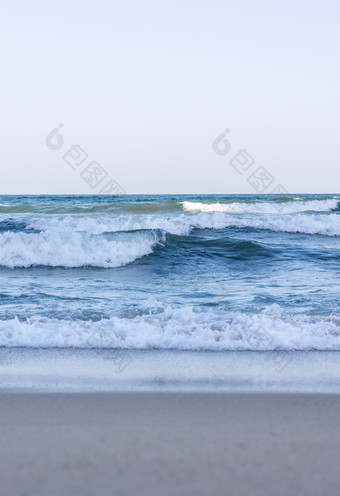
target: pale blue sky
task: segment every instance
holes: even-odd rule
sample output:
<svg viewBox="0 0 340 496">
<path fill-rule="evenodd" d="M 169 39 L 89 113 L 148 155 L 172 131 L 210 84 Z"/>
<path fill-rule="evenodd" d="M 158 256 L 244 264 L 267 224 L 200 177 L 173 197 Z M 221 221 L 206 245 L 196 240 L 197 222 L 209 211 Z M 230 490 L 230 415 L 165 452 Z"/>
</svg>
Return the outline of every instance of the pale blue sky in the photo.
<svg viewBox="0 0 340 496">
<path fill-rule="evenodd" d="M 97 193 L 80 177 L 80 171 L 71 169 L 61 157 L 72 144 L 80 144 L 88 155 L 88 163 L 95 159 L 128 193 L 252 193 L 252 186 L 228 164 L 238 150 L 244 148 L 290 192 L 339 192 L 340 148 L 339 144 L 340 126 L 340 3 L 336 1 L 252 1 L 248 0 L 196 2 L 192 1 L 54 1 L 0 1 L 1 80 L 1 135 L 0 162 L 2 170 L 0 193 Z M 217 156 L 212 149 L 212 142 L 226 127 L 230 128 L 231 152 L 225 156 Z M 52 151 L 46 146 L 45 137 L 59 123 L 63 123 L 64 148 Z"/>
</svg>

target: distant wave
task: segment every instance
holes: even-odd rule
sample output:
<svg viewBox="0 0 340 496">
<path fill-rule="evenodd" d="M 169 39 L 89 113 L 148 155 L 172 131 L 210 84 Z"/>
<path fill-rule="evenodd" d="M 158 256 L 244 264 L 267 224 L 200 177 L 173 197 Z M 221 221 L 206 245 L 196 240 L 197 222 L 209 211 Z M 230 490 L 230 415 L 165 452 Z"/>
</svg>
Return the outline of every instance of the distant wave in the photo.
<svg viewBox="0 0 340 496">
<path fill-rule="evenodd" d="M 168 305 L 158 313 L 148 313 L 144 315 L 130 315 L 126 317 L 114 317 L 95 322 L 75 320 L 71 321 L 40 317 L 33 317 L 23 322 L 16 319 L 0 321 L 0 346 L 55 347 L 151 349 L 212 350 L 257 350 L 261 351 L 280 350 L 325 350 L 340 349 L 340 318 L 335 316 L 326 317 L 301 315 L 289 316 L 283 314 L 282 308 L 275 304 L 260 313 L 252 314 L 210 310 L 195 310 L 191 307 L 174 308 Z"/>
<path fill-rule="evenodd" d="M 201 201 L 182 201 L 177 198 L 164 198 L 159 203 L 153 200 L 144 199 L 134 202 L 128 201 L 127 199 L 119 201 L 106 199 L 99 202 L 87 200 L 85 203 L 81 198 L 70 201 L 60 202 L 53 199 L 38 202 L 34 200 L 30 202 L 0 203 L 0 214 L 17 214 L 15 215 L 40 214 L 49 216 L 60 215 L 115 215 L 124 212 L 134 214 L 179 213 L 183 210 L 189 212 L 221 212 L 233 214 L 278 214 L 289 214 L 310 211 L 316 212 L 338 210 L 340 203 L 340 197 L 329 198 L 309 199 L 302 197 L 283 197 L 273 197 L 265 201 L 244 199 L 240 198 L 233 202 L 229 199 L 229 203 L 225 203 L 224 200 L 212 203 L 208 203 Z"/>
<path fill-rule="evenodd" d="M 271 202 L 257 202 L 252 203 L 236 202 L 225 204 L 227 203 L 208 203 L 184 201 L 182 204 L 185 211 L 198 212 L 221 212 L 235 214 L 239 213 L 242 214 L 289 214 L 309 211 L 322 212 L 337 210 L 339 203 L 339 199 L 328 199 L 326 200 L 296 201 L 282 202 L 273 201 Z"/>
<path fill-rule="evenodd" d="M 29 204 L 9 205 L 11 204 L 0 204 L 0 213 L 14 213 L 18 214 L 23 213 L 30 213 L 35 211 L 35 207 L 33 205 Z"/>
<path fill-rule="evenodd" d="M 153 213 L 168 211 L 181 211 L 181 203 L 174 201 L 167 201 L 169 202 L 159 203 L 131 204 L 130 203 L 118 202 L 98 204 L 81 204 L 77 205 L 67 204 L 34 204 L 0 204 L 0 214 L 26 214 L 31 213 L 49 215 L 78 215 L 87 214 L 85 215 L 115 214 L 118 212 L 138 212 L 154 214 Z"/>
</svg>

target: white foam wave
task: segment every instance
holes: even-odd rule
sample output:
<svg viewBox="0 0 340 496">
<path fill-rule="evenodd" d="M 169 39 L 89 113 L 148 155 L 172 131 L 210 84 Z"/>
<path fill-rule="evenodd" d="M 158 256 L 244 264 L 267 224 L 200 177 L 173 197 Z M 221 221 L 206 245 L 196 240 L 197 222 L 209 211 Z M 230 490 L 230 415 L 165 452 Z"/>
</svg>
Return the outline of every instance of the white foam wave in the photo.
<svg viewBox="0 0 340 496">
<path fill-rule="evenodd" d="M 340 318 L 333 316 L 328 317 L 299 315 L 290 317 L 283 315 L 282 310 L 278 305 L 272 305 L 260 313 L 251 315 L 247 314 L 212 310 L 196 311 L 192 307 L 173 308 L 168 306 L 160 313 L 124 318 L 114 317 L 96 322 L 88 321 L 71 321 L 34 317 L 22 323 L 18 319 L 0 322 L 0 346 L 13 347 L 58 347 L 148 349 L 152 348 L 165 349 L 198 350 L 257 350 L 261 351 L 282 350 L 340 350 Z"/>
<path fill-rule="evenodd" d="M 232 215 L 222 212 L 202 213 L 181 214 L 165 216 L 161 215 L 154 216 L 144 215 L 123 215 L 112 217 L 85 218 L 67 217 L 60 219 L 37 219 L 29 221 L 28 228 L 66 232 L 82 231 L 94 234 L 100 234 L 105 232 L 143 230 L 162 230 L 171 234 L 188 235 L 194 228 L 201 229 L 222 229 L 230 227 L 265 229 L 279 232 L 313 234 L 319 234 L 329 236 L 340 236 L 340 215 L 333 213 L 327 215 L 321 214 L 302 214 L 267 216 L 241 215 Z"/>
<path fill-rule="evenodd" d="M 120 233 L 120 235 L 105 234 L 95 235 L 84 232 L 74 232 L 69 231 L 48 231 L 35 234 L 30 234 L 7 232 L 0 236 L 0 265 L 12 268 L 27 267 L 40 265 L 54 267 L 75 267 L 90 266 L 110 268 L 122 266 L 151 253 L 155 245 L 164 239 L 161 234 L 153 231 L 143 232 Z"/>
<path fill-rule="evenodd" d="M 337 208 L 340 199 L 329 199 L 327 200 L 293 201 L 285 202 L 265 202 L 245 203 L 235 202 L 227 204 L 221 203 L 207 203 L 184 201 L 182 204 L 184 210 L 194 212 L 221 212 L 235 214 L 279 214 L 289 214 L 301 212 L 312 211 L 318 212 L 325 211 L 331 211 Z"/>
<path fill-rule="evenodd" d="M 107 232 L 113 232 L 147 230 L 162 230 L 174 234 L 189 234 L 193 226 L 189 217 L 184 214 L 164 216 L 160 215 L 144 215 L 134 214 L 130 215 L 122 214 L 113 216 L 88 217 L 70 216 L 48 219 L 42 217 L 31 219 L 27 222 L 27 228 L 45 231 L 70 231 L 85 232 L 93 234 L 99 234 Z"/>
<path fill-rule="evenodd" d="M 280 232 L 307 234 L 312 235 L 316 234 L 328 236 L 340 236 L 340 216 L 336 214 L 324 215 L 307 215 L 301 214 L 288 216 L 264 218 L 240 218 L 230 222 L 229 226 L 242 227 L 249 227 Z"/>
</svg>

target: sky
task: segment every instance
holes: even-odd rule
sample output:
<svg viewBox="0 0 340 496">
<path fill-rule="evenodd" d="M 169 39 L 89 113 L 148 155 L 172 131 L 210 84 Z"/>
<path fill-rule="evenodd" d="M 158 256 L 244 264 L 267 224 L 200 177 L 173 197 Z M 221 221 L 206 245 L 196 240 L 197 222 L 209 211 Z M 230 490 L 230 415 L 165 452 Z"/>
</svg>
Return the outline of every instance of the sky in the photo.
<svg viewBox="0 0 340 496">
<path fill-rule="evenodd" d="M 149 1 L 59 0 L 55 2 L 0 0 L 0 88 L 1 128 L 0 165 L 1 169 L 0 194 L 93 194 L 114 186 L 119 191 L 133 194 L 194 193 L 268 193 L 279 188 L 291 193 L 339 193 L 340 143 L 340 1 L 260 1 L 243 0 L 231 1 Z"/>
</svg>

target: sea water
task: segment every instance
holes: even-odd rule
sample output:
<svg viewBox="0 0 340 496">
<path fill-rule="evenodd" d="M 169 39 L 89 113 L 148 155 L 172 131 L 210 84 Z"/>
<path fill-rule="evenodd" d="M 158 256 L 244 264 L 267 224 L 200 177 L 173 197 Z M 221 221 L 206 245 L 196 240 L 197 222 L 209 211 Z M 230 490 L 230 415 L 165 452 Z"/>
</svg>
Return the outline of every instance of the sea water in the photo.
<svg viewBox="0 0 340 496">
<path fill-rule="evenodd" d="M 340 350 L 340 194 L 328 195 L 152 195 L 74 196 L 0 196 L 0 347 L 64 348 L 161 349 L 202 351 L 243 350 Z"/>
</svg>

